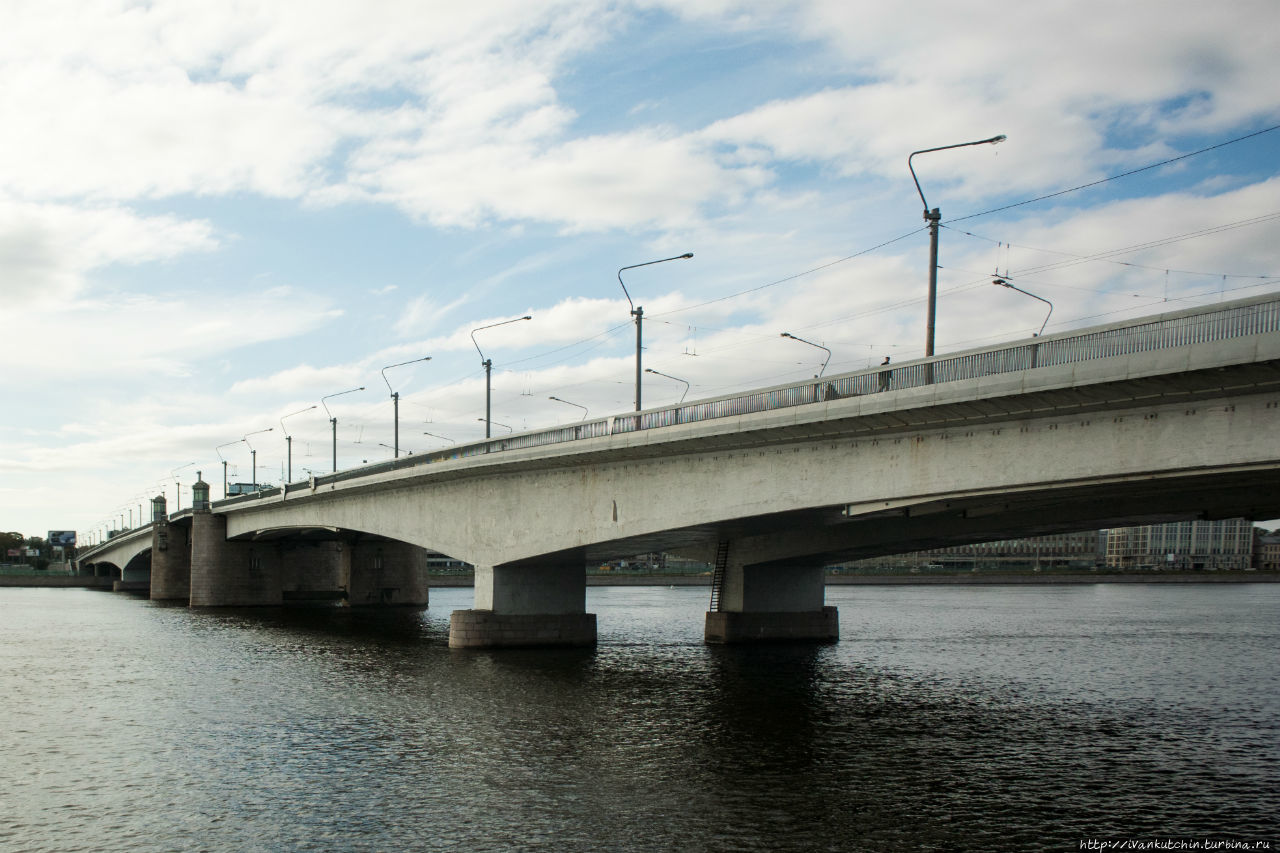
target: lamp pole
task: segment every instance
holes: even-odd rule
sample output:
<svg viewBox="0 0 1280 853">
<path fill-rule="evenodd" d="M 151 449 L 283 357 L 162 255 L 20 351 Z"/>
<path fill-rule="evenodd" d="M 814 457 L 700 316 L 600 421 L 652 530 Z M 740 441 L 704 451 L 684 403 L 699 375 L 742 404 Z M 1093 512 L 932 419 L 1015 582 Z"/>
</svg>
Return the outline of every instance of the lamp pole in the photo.
<svg viewBox="0 0 1280 853">
<path fill-rule="evenodd" d="M 391 388 L 391 386 L 385 375 L 386 370 L 393 368 L 423 361 L 431 360 L 431 356 L 427 356 L 392 365 L 382 368 L 381 373 L 382 377 L 387 385 L 393 401 L 394 415 L 393 413 L 394 433 L 394 437 L 393 458 L 398 458 L 398 408 L 399 394 Z"/>
<path fill-rule="evenodd" d="M 941 216 L 940 209 L 936 207 L 930 210 L 911 162 L 915 155 L 956 148 L 988 144 L 997 144 L 1006 140 L 1006 136 L 1002 134 L 986 139 L 914 151 L 909 155 L 908 165 L 924 208 L 923 219 L 929 223 L 930 239 L 929 291 L 928 300 L 925 356 L 930 358 L 934 353 L 936 299 L 937 285 L 938 235 Z"/>
<path fill-rule="evenodd" d="M 618 271 L 617 277 L 631 308 L 630 314 L 635 318 L 636 332 L 635 399 L 635 410 L 640 412 L 642 405 L 642 336 L 643 308 L 634 304 L 626 288 L 621 275 L 623 271 L 679 259 L 689 259 L 693 257 L 693 253 L 686 253 L 681 255 L 622 267 Z"/>
<path fill-rule="evenodd" d="M 266 428 L 246 434 L 243 438 L 244 441 L 251 451 L 252 465 L 252 487 L 254 492 L 258 491 L 256 479 L 256 451 L 247 440 L 249 436 L 269 432 L 274 430 L 274 428 Z"/>
<path fill-rule="evenodd" d="M 365 390 L 365 386 L 361 386 L 343 392 L 339 392 L 322 397 L 321 404 L 330 420 L 332 431 L 333 472 L 337 474 L 336 437 L 336 429 L 337 419 L 327 408 L 326 400 L 334 397 Z"/>
<path fill-rule="evenodd" d="M 228 480 L 227 471 L 228 461 L 221 454 L 221 449 L 242 442 L 244 438 L 223 444 L 216 447 L 215 451 L 219 458 L 222 464 L 224 476 L 224 501 L 228 496 Z"/>
<path fill-rule="evenodd" d="M 513 433 L 513 428 L 507 425 L 497 422 L 490 421 L 486 419 L 478 418 L 478 422 L 482 420 L 486 423 L 486 437 L 489 437 L 489 425 L 491 424 L 508 429 L 509 433 Z"/>
<path fill-rule="evenodd" d="M 485 371 L 485 416 L 482 420 L 486 423 L 485 437 L 490 438 L 491 390 L 491 376 L 492 360 L 485 358 L 476 341 L 475 336 L 476 332 L 520 321 L 531 320 L 531 314 L 473 329 L 471 333 L 471 338 L 482 360 L 482 366 Z"/>
<path fill-rule="evenodd" d="M 579 404 L 574 403 L 555 396 L 551 396 L 547 399 L 559 402 L 582 409 L 583 413 L 581 420 L 585 421 L 585 419 L 588 413 L 588 408 Z"/>
<path fill-rule="evenodd" d="M 1049 306 L 1049 311 L 1039 331 L 1033 336 L 1037 337 L 1042 334 L 1052 313 L 1053 305 L 1051 301 L 1024 290 L 1012 284 L 1003 277 L 998 276 L 993 279 L 993 285 L 1001 286 L 1024 294 L 1045 303 Z"/>
<path fill-rule="evenodd" d="M 286 418 L 312 410 L 318 406 L 313 404 L 313 405 L 281 417 L 279 420 L 286 439 L 287 451 L 287 468 L 286 483 L 291 482 L 291 436 L 287 431 L 284 422 Z"/>
<path fill-rule="evenodd" d="M 685 389 L 679 401 L 683 403 L 687 394 L 690 389 L 690 383 L 686 380 L 675 377 L 650 368 L 645 368 L 644 372 L 661 376 L 685 384 Z"/>
<path fill-rule="evenodd" d="M 423 434 L 429 436 L 446 441 L 452 444 L 457 444 L 454 440 L 444 436 L 424 431 Z"/>
<path fill-rule="evenodd" d="M 190 462 L 171 470 L 170 476 L 175 482 L 176 502 L 174 511 L 180 510 L 180 482 L 176 473 L 188 467 L 194 466 L 195 462 Z"/>
<path fill-rule="evenodd" d="M 832 355 L 831 350 L 821 345 L 796 336 L 788 332 L 782 332 L 779 336 L 787 338 L 824 350 L 827 354 L 819 373 L 815 378 L 819 377 L 823 374 Z"/>
</svg>

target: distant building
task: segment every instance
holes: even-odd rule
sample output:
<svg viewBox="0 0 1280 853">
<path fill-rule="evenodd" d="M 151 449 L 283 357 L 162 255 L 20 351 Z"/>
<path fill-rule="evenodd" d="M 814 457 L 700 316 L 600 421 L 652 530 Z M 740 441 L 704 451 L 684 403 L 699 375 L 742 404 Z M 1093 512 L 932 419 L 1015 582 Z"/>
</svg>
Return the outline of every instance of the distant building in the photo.
<svg viewBox="0 0 1280 853">
<path fill-rule="evenodd" d="M 851 562 L 840 569 L 864 573 L 889 570 L 956 572 L 967 571 L 1092 569 L 1104 566 L 1110 569 L 1131 571 L 1174 570 L 1246 570 L 1255 568 L 1280 572 L 1280 535 L 1256 536 L 1252 522 L 1244 518 L 1208 521 L 1192 521 L 996 541 L 925 551 L 918 551 Z"/>
<path fill-rule="evenodd" d="M 1026 538 L 994 541 L 873 558 L 848 563 L 847 568 L 854 571 L 882 569 L 932 570 L 936 571 L 1022 569 L 1044 570 L 1055 569 L 1095 569 L 1103 560 L 1105 536 L 1103 531 L 1085 531 Z"/>
<path fill-rule="evenodd" d="M 1191 521 L 1113 529 L 1108 532 L 1106 551 L 1106 565 L 1110 568 L 1126 570 L 1245 570 L 1253 567 L 1254 530 L 1251 521 L 1244 518 L 1207 521 Z"/>
<path fill-rule="evenodd" d="M 1255 547 L 1255 565 L 1259 570 L 1268 571 L 1280 571 L 1280 534 L 1273 533 L 1257 536 Z"/>
</svg>

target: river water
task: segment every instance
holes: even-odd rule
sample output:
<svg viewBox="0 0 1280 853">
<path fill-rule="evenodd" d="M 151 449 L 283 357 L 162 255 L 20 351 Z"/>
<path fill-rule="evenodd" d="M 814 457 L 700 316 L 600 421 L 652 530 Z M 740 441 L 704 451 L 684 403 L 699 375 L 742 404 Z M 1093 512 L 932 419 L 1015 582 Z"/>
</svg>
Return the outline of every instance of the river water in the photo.
<svg viewBox="0 0 1280 853">
<path fill-rule="evenodd" d="M 1078 838 L 1200 837 L 1280 840 L 1280 585 L 1125 585 L 1077 586 L 833 587 L 827 601 L 840 607 L 842 642 L 831 646 L 707 647 L 700 642 L 707 591 L 697 588 L 590 588 L 587 605 L 598 615 L 599 646 L 592 650 L 448 650 L 448 613 L 471 604 L 471 589 L 433 589 L 430 609 L 380 612 L 331 608 L 195 611 L 122 595 L 83 590 L 0 589 L 0 851 L 44 851 L 761 850 L 1076 850 Z"/>
</svg>

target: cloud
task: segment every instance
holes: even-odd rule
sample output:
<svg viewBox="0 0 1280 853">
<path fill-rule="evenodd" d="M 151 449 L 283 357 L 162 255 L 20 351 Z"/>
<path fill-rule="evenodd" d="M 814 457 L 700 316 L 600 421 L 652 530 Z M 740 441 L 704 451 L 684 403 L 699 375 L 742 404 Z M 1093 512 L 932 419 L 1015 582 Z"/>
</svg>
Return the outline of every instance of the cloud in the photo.
<svg viewBox="0 0 1280 853">
<path fill-rule="evenodd" d="M 88 274 L 114 264 L 134 265 L 177 257 L 188 252 L 210 252 L 220 245 L 213 225 L 206 221 L 184 221 L 172 216 L 142 216 L 119 206 L 79 208 L 70 205 L 29 203 L 0 199 L 0 271 L 3 275 L 8 308 L 62 303 L 82 291 Z"/>
<path fill-rule="evenodd" d="M 13 317 L 13 328 L 6 330 L 7 362 L 12 368 L 7 377 L 0 377 L 0 388 L 10 379 L 30 382 L 40 378 L 73 376 L 83 383 L 109 378 L 176 377 L 189 375 L 203 360 L 254 344 L 289 338 L 320 327 L 343 313 L 321 297 L 300 298 L 299 293 L 284 287 L 217 300 L 205 300 L 178 293 L 161 297 L 135 294 L 117 294 L 81 299 L 52 311 L 32 306 Z M 245 317 L 273 317 L 273 322 L 256 326 L 252 336 L 245 336 Z"/>
<path fill-rule="evenodd" d="M 357 385 L 363 377 L 359 370 L 351 366 L 339 365 L 323 367 L 314 367 L 310 365 L 300 365 L 262 377 L 256 377 L 239 381 L 233 384 L 229 390 L 231 395 L 273 395 L 279 397 L 290 395 L 297 397 L 316 396 L 316 392 Z"/>
</svg>

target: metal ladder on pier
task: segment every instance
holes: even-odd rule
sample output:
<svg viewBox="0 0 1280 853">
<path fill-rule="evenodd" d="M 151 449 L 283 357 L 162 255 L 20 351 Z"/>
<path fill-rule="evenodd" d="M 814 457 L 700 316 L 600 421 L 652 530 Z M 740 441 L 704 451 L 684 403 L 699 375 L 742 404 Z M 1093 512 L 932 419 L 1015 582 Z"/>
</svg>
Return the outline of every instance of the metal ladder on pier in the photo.
<svg viewBox="0 0 1280 853">
<path fill-rule="evenodd" d="M 721 598 L 727 566 L 729 549 L 730 544 L 729 540 L 720 540 L 717 547 L 715 563 L 711 578 L 711 589 L 709 611 L 716 611 L 720 609 Z"/>
</svg>

